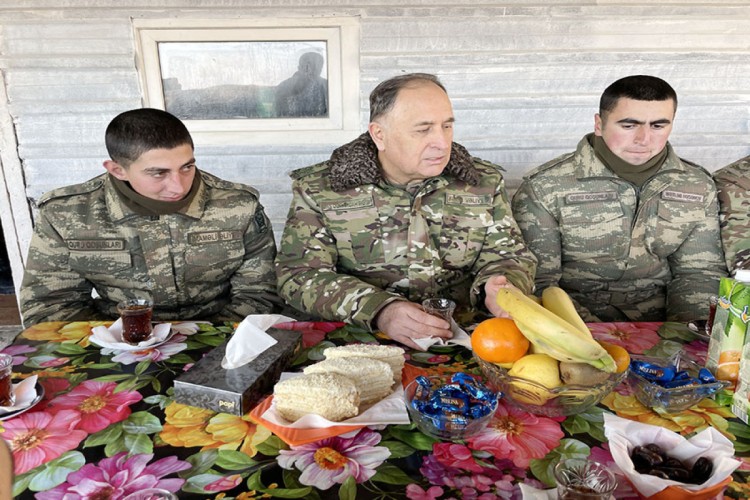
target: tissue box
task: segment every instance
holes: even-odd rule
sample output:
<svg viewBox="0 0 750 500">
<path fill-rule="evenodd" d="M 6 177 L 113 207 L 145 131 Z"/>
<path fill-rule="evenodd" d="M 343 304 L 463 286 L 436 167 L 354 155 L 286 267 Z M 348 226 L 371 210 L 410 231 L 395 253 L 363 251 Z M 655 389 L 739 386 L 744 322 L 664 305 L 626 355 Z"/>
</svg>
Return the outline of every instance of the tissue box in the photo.
<svg viewBox="0 0 750 500">
<path fill-rule="evenodd" d="M 240 416 L 246 414 L 263 396 L 272 392 L 273 385 L 279 380 L 280 375 L 289 365 L 299 350 L 302 337 L 301 332 L 271 328 L 266 332 L 278 341 L 252 361 L 236 369 L 223 369 L 221 365 L 228 341 L 212 350 L 189 370 L 177 378 L 174 383 L 174 399 L 179 403 Z"/>
</svg>

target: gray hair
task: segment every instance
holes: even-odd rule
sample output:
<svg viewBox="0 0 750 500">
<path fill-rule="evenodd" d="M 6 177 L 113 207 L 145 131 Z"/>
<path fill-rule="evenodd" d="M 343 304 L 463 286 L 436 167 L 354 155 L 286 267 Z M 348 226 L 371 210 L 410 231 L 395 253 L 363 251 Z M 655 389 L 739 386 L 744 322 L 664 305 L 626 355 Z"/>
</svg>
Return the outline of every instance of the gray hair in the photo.
<svg viewBox="0 0 750 500">
<path fill-rule="evenodd" d="M 370 122 L 390 111 L 396 100 L 399 91 L 404 88 L 413 87 L 415 82 L 430 82 L 436 85 L 447 93 L 446 89 L 436 76 L 428 73 L 411 73 L 393 77 L 378 84 L 371 93 L 369 98 L 370 102 Z"/>
</svg>

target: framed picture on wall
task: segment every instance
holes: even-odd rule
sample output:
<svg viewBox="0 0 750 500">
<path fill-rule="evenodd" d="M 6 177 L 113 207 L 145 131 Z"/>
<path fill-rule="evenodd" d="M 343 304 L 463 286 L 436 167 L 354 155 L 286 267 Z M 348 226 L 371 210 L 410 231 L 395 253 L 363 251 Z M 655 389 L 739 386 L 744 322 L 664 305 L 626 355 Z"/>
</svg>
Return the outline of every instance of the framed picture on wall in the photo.
<svg viewBox="0 0 750 500">
<path fill-rule="evenodd" d="M 261 23 L 244 20 L 134 20 L 137 49 L 137 62 L 146 106 L 163 109 L 179 117 L 202 143 L 215 144 L 240 140 L 244 143 L 285 144 L 327 141 L 335 143 L 352 138 L 359 133 L 359 21 L 351 18 L 312 18 L 308 19 L 264 19 Z"/>
</svg>

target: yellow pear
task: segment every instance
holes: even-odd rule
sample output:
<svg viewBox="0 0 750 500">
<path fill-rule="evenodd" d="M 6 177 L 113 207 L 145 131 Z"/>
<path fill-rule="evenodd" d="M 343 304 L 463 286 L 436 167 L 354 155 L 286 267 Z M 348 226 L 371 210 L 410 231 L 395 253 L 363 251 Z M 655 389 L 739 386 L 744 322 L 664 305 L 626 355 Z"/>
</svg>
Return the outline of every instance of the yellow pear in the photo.
<svg viewBox="0 0 750 500">
<path fill-rule="evenodd" d="M 544 405 L 548 400 L 556 396 L 547 389 L 553 389 L 562 385 L 559 372 L 559 361 L 545 354 L 538 353 L 526 355 L 516 361 L 508 372 L 510 376 L 523 380 L 512 380 L 511 397 L 521 403 Z M 529 383 L 524 380 L 535 382 L 536 384 Z"/>
</svg>

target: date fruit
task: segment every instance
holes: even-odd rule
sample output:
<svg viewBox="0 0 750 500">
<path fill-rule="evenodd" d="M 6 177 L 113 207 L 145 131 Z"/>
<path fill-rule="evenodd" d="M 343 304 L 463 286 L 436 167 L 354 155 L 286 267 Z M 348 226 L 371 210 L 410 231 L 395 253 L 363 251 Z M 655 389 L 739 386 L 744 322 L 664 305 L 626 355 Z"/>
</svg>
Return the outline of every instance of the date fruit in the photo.
<svg viewBox="0 0 750 500">
<path fill-rule="evenodd" d="M 684 483 L 702 484 L 710 477 L 713 470 L 713 464 L 710 458 L 701 457 L 690 467 L 674 457 L 668 456 L 660 446 L 654 443 L 650 443 L 645 445 L 633 447 L 630 456 L 637 472 Z"/>
</svg>

